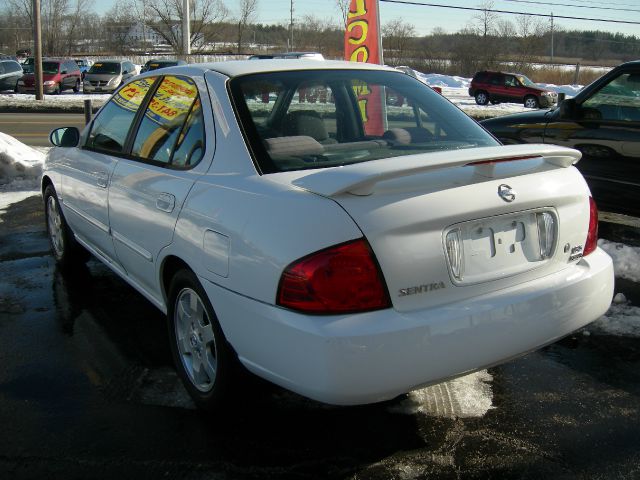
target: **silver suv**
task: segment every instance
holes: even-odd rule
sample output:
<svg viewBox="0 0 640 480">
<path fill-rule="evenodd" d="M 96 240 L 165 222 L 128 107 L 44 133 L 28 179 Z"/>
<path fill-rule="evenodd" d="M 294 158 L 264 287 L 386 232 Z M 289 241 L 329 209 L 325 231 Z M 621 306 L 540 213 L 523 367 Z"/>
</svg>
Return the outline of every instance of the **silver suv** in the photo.
<svg viewBox="0 0 640 480">
<path fill-rule="evenodd" d="M 83 83 L 83 89 L 85 93 L 111 93 L 130 78 L 136 75 L 137 71 L 133 63 L 127 60 L 110 59 L 108 60 L 96 61 L 91 67 L 85 75 Z"/>
</svg>

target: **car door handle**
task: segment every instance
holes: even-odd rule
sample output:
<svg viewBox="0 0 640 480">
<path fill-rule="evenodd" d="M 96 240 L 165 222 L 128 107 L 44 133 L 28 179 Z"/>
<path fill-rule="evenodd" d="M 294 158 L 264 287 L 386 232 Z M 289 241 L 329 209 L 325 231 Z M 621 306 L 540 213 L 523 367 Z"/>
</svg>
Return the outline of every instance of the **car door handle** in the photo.
<svg viewBox="0 0 640 480">
<path fill-rule="evenodd" d="M 172 212 L 175 206 L 175 196 L 171 194 L 167 193 L 161 193 L 156 199 L 156 208 L 160 210 L 168 213 Z"/>
<path fill-rule="evenodd" d="M 94 171 L 96 172 L 92 172 L 92 174 L 96 179 L 96 185 L 102 188 L 107 188 L 108 182 L 108 175 L 106 172 L 100 171 Z"/>
</svg>

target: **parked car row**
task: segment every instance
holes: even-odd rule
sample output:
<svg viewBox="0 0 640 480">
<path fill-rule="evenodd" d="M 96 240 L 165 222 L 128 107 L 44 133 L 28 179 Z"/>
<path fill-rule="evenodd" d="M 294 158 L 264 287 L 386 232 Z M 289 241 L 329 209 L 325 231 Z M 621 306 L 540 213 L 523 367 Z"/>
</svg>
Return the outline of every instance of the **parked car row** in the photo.
<svg viewBox="0 0 640 480">
<path fill-rule="evenodd" d="M 85 58 L 70 59 L 50 58 L 43 58 L 42 66 L 43 78 L 43 90 L 45 94 L 57 94 L 67 90 L 80 91 L 81 85 L 85 93 L 112 93 L 128 79 L 140 73 L 137 67 L 130 60 L 116 59 L 109 59 L 98 61 L 94 63 Z M 0 56 L 0 91 L 12 91 L 18 93 L 35 93 L 34 57 L 27 58 L 22 64 L 7 56 Z M 148 71 L 173 66 L 187 64 L 182 60 L 159 59 L 148 61 L 142 71 Z"/>
</svg>

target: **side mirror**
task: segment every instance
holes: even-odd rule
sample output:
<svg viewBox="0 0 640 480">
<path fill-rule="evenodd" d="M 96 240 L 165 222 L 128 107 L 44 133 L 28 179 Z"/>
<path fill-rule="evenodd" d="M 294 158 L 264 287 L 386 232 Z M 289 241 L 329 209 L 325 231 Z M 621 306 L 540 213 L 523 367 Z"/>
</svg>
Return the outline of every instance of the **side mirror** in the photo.
<svg viewBox="0 0 640 480">
<path fill-rule="evenodd" d="M 67 74 L 67 70 L 63 70 L 59 73 L 63 74 Z"/>
<path fill-rule="evenodd" d="M 129 73 L 129 71 L 128 70 L 124 70 L 123 73 L 123 75 L 125 75 Z"/>
<path fill-rule="evenodd" d="M 570 119 L 575 118 L 576 110 L 577 112 L 578 107 L 574 99 L 565 99 L 559 104 L 560 114 L 559 113 L 560 119 Z"/>
<path fill-rule="evenodd" d="M 58 147 L 75 147 L 78 145 L 80 138 L 80 133 L 77 127 L 62 127 L 54 130 L 50 133 L 49 138 L 50 143 Z"/>
</svg>

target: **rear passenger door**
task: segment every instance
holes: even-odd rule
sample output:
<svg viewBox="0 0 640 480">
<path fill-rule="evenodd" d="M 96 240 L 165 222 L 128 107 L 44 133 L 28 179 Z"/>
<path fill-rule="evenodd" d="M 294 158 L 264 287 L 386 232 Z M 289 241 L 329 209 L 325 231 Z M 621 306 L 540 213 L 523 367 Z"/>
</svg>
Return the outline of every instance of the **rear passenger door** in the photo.
<svg viewBox="0 0 640 480">
<path fill-rule="evenodd" d="M 65 215 L 73 230 L 77 235 L 107 261 L 114 265 L 118 265 L 109 228 L 108 195 L 108 185 L 116 164 L 125 153 L 126 141 L 135 119 L 137 110 L 153 83 L 154 77 L 132 82 L 127 91 L 121 90 L 103 107 L 93 120 L 88 134 L 81 149 L 66 149 L 68 158 L 62 165 L 65 174 L 62 186 L 62 199 L 65 209 Z"/>
<path fill-rule="evenodd" d="M 154 298 L 161 299 L 157 262 L 160 251 L 172 242 L 174 228 L 181 208 L 194 182 L 203 172 L 197 167 L 205 152 L 204 116 L 200 91 L 207 91 L 200 88 L 192 78 L 178 76 L 164 76 L 138 119 L 134 131 L 129 140 L 130 158 L 120 160 L 111 179 L 109 195 L 110 225 L 117 256 L 131 280 Z"/>
</svg>

